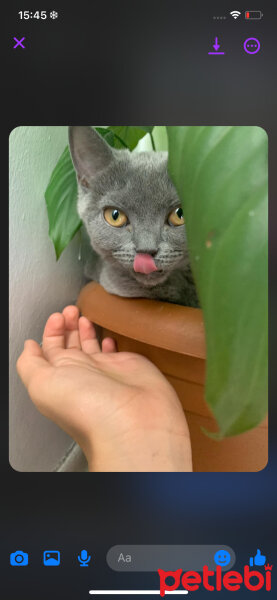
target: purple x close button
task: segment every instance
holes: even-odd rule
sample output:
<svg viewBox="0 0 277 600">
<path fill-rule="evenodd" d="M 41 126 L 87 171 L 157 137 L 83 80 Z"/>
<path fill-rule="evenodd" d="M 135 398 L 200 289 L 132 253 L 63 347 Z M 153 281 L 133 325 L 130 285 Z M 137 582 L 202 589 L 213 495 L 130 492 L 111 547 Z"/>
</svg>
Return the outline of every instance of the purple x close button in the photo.
<svg viewBox="0 0 277 600">
<path fill-rule="evenodd" d="M 13 37 L 13 39 L 16 43 L 13 47 L 14 49 L 18 47 L 20 47 L 24 49 L 25 49 L 25 47 L 22 42 L 25 40 L 25 37 L 22 37 L 21 40 L 19 40 L 15 37 Z"/>
</svg>

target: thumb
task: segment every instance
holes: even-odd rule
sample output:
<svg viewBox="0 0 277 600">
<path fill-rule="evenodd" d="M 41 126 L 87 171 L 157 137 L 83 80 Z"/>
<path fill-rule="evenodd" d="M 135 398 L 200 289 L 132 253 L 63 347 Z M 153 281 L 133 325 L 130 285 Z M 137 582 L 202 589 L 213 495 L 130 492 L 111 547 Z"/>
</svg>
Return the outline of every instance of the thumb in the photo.
<svg viewBox="0 0 277 600">
<path fill-rule="evenodd" d="M 256 556 L 259 555 L 261 555 L 261 550 L 259 549 L 257 549 L 257 553 Z"/>
<path fill-rule="evenodd" d="M 24 345 L 24 349 L 22 353 L 19 357 L 16 365 L 18 373 L 22 381 L 27 389 L 30 384 L 32 378 L 37 372 L 39 370 L 43 369 L 43 370 L 51 368 L 49 364 L 45 358 L 44 358 L 42 350 L 38 343 L 33 340 L 27 340 Z"/>
</svg>

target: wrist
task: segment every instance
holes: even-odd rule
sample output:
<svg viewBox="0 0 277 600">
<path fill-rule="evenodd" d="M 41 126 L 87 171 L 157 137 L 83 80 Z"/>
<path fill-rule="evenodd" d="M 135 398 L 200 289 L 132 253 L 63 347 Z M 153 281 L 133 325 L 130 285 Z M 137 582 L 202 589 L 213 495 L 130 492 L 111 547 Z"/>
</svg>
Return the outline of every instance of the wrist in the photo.
<svg viewBox="0 0 277 600">
<path fill-rule="evenodd" d="M 191 446 L 188 431 L 181 434 L 156 430 L 143 430 L 141 431 L 132 431 L 130 435 L 112 440 L 98 442 L 91 440 L 90 447 L 86 454 L 90 472 L 192 472 L 192 467 Z"/>
</svg>

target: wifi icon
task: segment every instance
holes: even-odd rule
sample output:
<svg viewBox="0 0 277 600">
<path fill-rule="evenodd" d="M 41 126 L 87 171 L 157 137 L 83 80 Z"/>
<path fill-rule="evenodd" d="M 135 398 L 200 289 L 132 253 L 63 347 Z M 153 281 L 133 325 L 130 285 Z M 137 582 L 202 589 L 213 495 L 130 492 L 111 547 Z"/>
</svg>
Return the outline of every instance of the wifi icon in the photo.
<svg viewBox="0 0 277 600">
<path fill-rule="evenodd" d="M 234 11 L 230 12 L 230 15 L 235 19 L 237 19 L 241 14 L 241 12 L 237 11 Z"/>
</svg>

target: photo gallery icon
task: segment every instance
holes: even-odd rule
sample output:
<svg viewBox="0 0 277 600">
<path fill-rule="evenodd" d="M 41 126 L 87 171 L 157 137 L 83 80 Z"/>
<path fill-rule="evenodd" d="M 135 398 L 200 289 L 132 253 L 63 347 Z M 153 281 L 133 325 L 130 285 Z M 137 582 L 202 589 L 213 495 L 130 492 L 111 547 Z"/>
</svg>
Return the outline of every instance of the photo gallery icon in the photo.
<svg viewBox="0 0 277 600">
<path fill-rule="evenodd" d="M 43 556 L 43 564 L 46 566 L 59 566 L 60 564 L 60 552 L 58 551 L 51 551 L 47 550 L 49 551 L 44 551 Z"/>
</svg>

